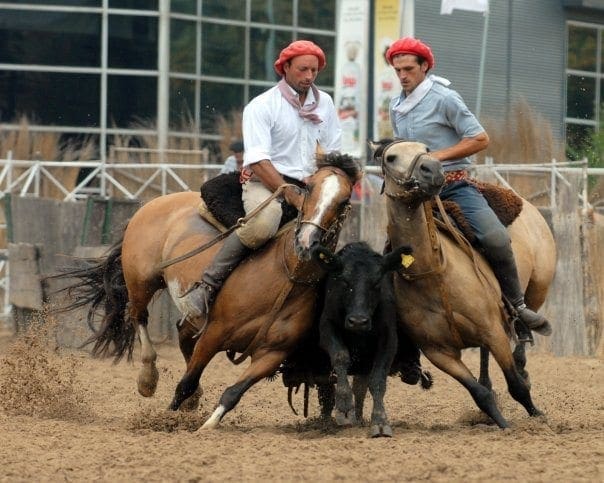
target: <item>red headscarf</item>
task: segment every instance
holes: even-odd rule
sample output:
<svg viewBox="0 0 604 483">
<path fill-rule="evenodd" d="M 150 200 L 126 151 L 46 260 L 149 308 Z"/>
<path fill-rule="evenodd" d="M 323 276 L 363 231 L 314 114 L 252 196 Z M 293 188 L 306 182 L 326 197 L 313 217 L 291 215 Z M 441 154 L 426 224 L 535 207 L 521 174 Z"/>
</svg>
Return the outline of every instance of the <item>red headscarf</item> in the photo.
<svg viewBox="0 0 604 483">
<path fill-rule="evenodd" d="M 299 40 L 293 42 L 281 51 L 279 57 L 274 64 L 275 71 L 281 76 L 285 75 L 283 64 L 295 57 L 302 55 L 315 55 L 318 59 L 318 68 L 320 72 L 326 65 L 326 60 L 325 55 L 321 48 L 312 42 L 307 40 Z"/>
<path fill-rule="evenodd" d="M 433 68 L 435 64 L 434 56 L 430 47 L 419 40 L 411 37 L 404 37 L 394 42 L 389 48 L 386 53 L 386 57 L 391 66 L 393 63 L 392 59 L 395 55 L 404 54 L 409 54 L 421 57 L 427 61 L 429 69 Z"/>
</svg>

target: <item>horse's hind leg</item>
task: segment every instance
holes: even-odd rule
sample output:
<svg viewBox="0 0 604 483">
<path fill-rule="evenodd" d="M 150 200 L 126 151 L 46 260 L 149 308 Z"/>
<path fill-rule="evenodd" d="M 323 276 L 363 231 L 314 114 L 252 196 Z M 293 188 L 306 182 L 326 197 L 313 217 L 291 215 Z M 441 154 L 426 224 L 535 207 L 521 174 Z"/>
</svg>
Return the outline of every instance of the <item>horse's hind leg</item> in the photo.
<svg viewBox="0 0 604 483">
<path fill-rule="evenodd" d="M 491 353 L 501 368 L 507 383 L 510 395 L 524 407 L 531 416 L 538 416 L 543 414 L 534 405 L 531 398 L 529 386 L 516 367 L 513 356 L 506 339 L 505 343 L 495 344 L 491 346 Z"/>
<path fill-rule="evenodd" d="M 188 364 L 192 356 L 194 350 L 196 339 L 193 337 L 198 330 L 186 322 L 180 326 L 178 330 L 179 340 L 179 346 L 186 363 Z M 199 407 L 199 403 L 203 392 L 202 388 L 199 384 L 194 393 L 181 403 L 180 408 L 183 411 L 196 411 Z"/>
<path fill-rule="evenodd" d="M 223 393 L 220 399 L 218 406 L 210 417 L 201 428 L 207 429 L 216 428 L 226 413 L 233 409 L 246 391 L 258 381 L 273 374 L 278 368 L 281 363 L 286 357 L 287 353 L 283 351 L 274 351 L 270 352 L 264 352 L 261 356 L 255 355 L 252 358 L 252 362 L 235 384 L 227 388 Z"/>
<path fill-rule="evenodd" d="M 141 359 L 142 365 L 137 380 L 138 390 L 141 395 L 145 397 L 151 397 L 156 391 L 159 374 L 156 365 L 157 354 L 153 346 L 147 329 L 148 321 L 148 312 L 146 308 L 142 309 L 138 309 L 134 303 L 130 302 L 128 305 L 127 310 L 130 321 L 138 331 L 139 337 L 141 344 Z"/>
<path fill-rule="evenodd" d="M 461 360 L 461 356 L 459 352 L 454 355 L 447 354 L 436 350 L 423 348 L 424 355 L 437 367 L 454 378 L 464 386 L 470 393 L 478 407 L 490 417 L 492 418 L 499 427 L 505 428 L 509 425 L 497 407 L 493 393 L 477 381 L 470 371 Z"/>
<path fill-rule="evenodd" d="M 526 355 L 526 342 L 519 342 L 516 346 L 513 352 L 513 356 L 515 363 L 517 369 L 519 373 L 525 381 L 530 390 L 531 385 L 529 375 L 526 369 L 527 358 Z"/>
<path fill-rule="evenodd" d="M 479 383 L 488 389 L 492 391 L 492 383 L 489 374 L 489 350 L 483 346 L 480 346 L 480 366 Z"/>
</svg>

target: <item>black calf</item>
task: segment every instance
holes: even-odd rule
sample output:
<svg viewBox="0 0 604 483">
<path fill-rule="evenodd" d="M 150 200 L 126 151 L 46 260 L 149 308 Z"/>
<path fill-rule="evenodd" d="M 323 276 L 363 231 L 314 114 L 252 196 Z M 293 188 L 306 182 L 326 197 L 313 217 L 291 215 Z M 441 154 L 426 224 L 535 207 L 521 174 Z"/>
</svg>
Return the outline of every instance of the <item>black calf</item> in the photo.
<svg viewBox="0 0 604 483">
<path fill-rule="evenodd" d="M 383 402 L 388 374 L 397 351 L 397 319 L 393 293 L 392 278 L 389 274 L 401 264 L 401 255 L 411 253 L 410 247 L 401 247 L 395 251 L 383 256 L 374 251 L 365 243 L 358 242 L 346 245 L 335 255 L 323 247 L 317 248 L 314 255 L 328 272 L 325 288 L 325 299 L 319 327 L 321 347 L 329 354 L 332 366 L 337 378 L 335 401 L 337 424 L 354 424 L 357 417 L 362 418 L 363 401 L 368 387 L 373 399 L 373 409 L 371 417 L 371 436 L 392 436 L 392 429 L 389 424 Z M 355 374 L 352 391 L 347 378 L 347 374 Z"/>
</svg>

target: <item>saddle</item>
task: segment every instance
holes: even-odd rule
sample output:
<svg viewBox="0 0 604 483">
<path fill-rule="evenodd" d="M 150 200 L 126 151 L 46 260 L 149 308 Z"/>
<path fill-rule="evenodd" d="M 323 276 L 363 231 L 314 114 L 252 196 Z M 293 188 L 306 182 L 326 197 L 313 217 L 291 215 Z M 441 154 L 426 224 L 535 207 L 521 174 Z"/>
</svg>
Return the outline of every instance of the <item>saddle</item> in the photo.
<svg viewBox="0 0 604 483">
<path fill-rule="evenodd" d="M 469 180 L 479 190 L 504 226 L 509 226 L 518 216 L 522 209 L 522 200 L 513 190 L 491 183 L 482 182 L 475 180 Z M 476 237 L 468 222 L 458 204 L 453 201 L 447 200 L 442 202 L 447 214 L 470 244 L 474 244 Z"/>
<path fill-rule="evenodd" d="M 246 215 L 243 205 L 242 196 L 242 186 L 239 179 L 239 173 L 228 173 L 221 174 L 207 181 L 200 187 L 200 191 L 202 200 L 199 211 L 201 216 L 216 227 L 222 230 L 236 224 L 238 220 Z M 283 215 L 280 223 L 280 227 L 297 217 L 297 210 L 286 202 L 282 200 L 282 209 Z"/>
</svg>

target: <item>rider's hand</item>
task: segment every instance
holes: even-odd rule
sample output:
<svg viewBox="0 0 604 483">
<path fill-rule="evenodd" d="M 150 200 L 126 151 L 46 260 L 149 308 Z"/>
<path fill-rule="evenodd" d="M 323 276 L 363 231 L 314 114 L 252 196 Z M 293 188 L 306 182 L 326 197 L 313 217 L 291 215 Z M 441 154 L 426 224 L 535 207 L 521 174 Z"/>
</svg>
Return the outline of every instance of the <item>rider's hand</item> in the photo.
<svg viewBox="0 0 604 483">
<path fill-rule="evenodd" d="M 293 186 L 289 186 L 284 189 L 283 196 L 286 202 L 294 207 L 299 211 L 301 210 L 303 205 L 304 197 L 300 188 Z"/>
</svg>

